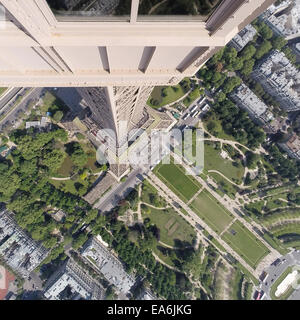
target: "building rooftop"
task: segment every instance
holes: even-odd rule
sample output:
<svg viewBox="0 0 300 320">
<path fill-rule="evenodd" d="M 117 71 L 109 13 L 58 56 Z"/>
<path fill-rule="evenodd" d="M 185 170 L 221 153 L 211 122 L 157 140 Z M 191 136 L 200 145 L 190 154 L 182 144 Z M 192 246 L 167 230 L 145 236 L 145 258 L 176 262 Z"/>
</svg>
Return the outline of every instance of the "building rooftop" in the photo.
<svg viewBox="0 0 300 320">
<path fill-rule="evenodd" d="M 0 149 L 0 155 L 4 158 L 8 156 L 10 154 L 11 150 L 12 149 L 10 149 L 5 145 L 3 146 L 1 146 Z"/>
<path fill-rule="evenodd" d="M 46 127 L 48 125 L 49 121 L 48 117 L 42 117 L 40 121 L 30 121 L 26 122 L 26 129 L 28 129 L 32 127 Z"/>
<path fill-rule="evenodd" d="M 66 213 L 62 210 L 61 209 L 51 214 L 52 217 L 57 221 L 62 221 L 62 220 L 66 215 Z"/>
<path fill-rule="evenodd" d="M 68 289 L 68 300 L 74 300 L 83 299 L 88 300 L 95 299 L 99 300 L 103 299 L 104 295 L 104 289 L 101 287 L 74 262 L 73 260 L 69 259 L 56 273 L 51 276 L 46 285 L 46 289 L 44 293 L 45 297 L 50 300 L 62 300 L 64 294 Z"/>
<path fill-rule="evenodd" d="M 232 39 L 230 43 L 239 51 L 243 49 L 250 41 L 252 41 L 257 32 L 255 28 L 250 24 L 243 29 Z"/>
<path fill-rule="evenodd" d="M 158 300 L 158 299 L 153 293 L 148 290 L 146 290 L 142 292 L 137 299 L 140 300 Z"/>
<path fill-rule="evenodd" d="M 93 238 L 88 241 L 84 247 L 82 252 L 82 256 L 84 257 L 98 269 L 110 283 L 111 283 L 121 292 L 127 294 L 135 283 L 135 279 L 125 271 L 124 267 L 120 260 L 115 257 L 104 245 L 94 238 Z"/>
<path fill-rule="evenodd" d="M 239 101 L 243 103 L 244 107 L 246 107 L 248 111 L 252 113 L 256 116 L 259 117 L 263 115 L 267 110 L 268 109 L 267 105 L 256 96 L 245 84 L 241 84 L 233 93 L 231 96 L 235 101 Z"/>
<path fill-rule="evenodd" d="M 284 53 L 277 50 L 275 50 L 254 70 L 253 74 L 255 75 L 259 74 L 265 78 L 261 82 L 267 81 L 265 82 L 271 87 L 275 89 L 274 94 L 280 98 L 285 98 L 290 99 L 293 104 L 300 109 L 299 84 L 300 86 L 300 75 L 296 67 L 292 65 Z"/>
<path fill-rule="evenodd" d="M 0 254 L 8 265 L 14 270 L 22 276 L 27 277 L 31 271 L 32 271 L 45 259 L 48 254 L 48 252 L 43 246 L 36 242 L 27 235 L 16 223 L 13 218 L 13 214 L 2 208 L 0 214 Z"/>
<path fill-rule="evenodd" d="M 300 2 L 291 0 L 289 1 L 284 1 L 278 6 L 272 5 L 268 10 L 263 16 L 266 20 L 270 27 L 278 33 L 289 39 L 294 38 L 300 35 L 300 18 L 299 20 L 300 12 Z"/>
<path fill-rule="evenodd" d="M 300 152 L 300 139 L 297 135 L 293 135 L 287 142 L 286 144 L 292 151 L 296 153 Z"/>
<path fill-rule="evenodd" d="M 300 160 L 300 138 L 295 134 L 293 134 L 286 143 L 279 143 L 279 144 L 290 156 L 299 160 Z"/>
</svg>

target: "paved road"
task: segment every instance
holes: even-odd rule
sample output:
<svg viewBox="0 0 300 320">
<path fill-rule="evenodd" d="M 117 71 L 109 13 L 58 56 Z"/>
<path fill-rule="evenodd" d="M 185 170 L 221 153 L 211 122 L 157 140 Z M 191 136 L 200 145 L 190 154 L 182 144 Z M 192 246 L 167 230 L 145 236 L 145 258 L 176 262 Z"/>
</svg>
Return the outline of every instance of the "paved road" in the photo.
<svg viewBox="0 0 300 320">
<path fill-rule="evenodd" d="M 2 130 L 4 124 L 14 124 L 17 118 L 17 113 L 20 111 L 26 111 L 28 108 L 29 102 L 32 100 L 38 100 L 42 93 L 44 89 L 45 88 L 34 88 L 15 108 L 14 110 L 9 113 L 8 114 L 5 118 L 0 121 L 0 130 Z"/>
<path fill-rule="evenodd" d="M 22 298 L 24 300 L 37 300 L 41 299 L 42 295 L 43 287 L 43 283 L 38 274 L 34 272 L 31 272 L 27 280 L 26 278 L 23 286 L 24 292 Z"/>
<path fill-rule="evenodd" d="M 3 94 L 0 98 L 0 111 L 2 112 L 4 111 L 4 107 L 7 106 L 8 102 L 15 96 L 18 95 L 16 94 L 22 90 L 22 88 L 17 87 L 15 88 L 11 88 L 9 91 L 9 89 L 5 92 Z"/>
<path fill-rule="evenodd" d="M 137 176 L 142 175 L 143 171 L 142 167 L 131 171 L 127 178 L 125 182 L 121 183 L 118 184 L 114 187 L 106 194 L 96 203 L 95 208 L 97 208 L 101 210 L 101 212 L 109 211 L 110 210 L 116 206 L 120 200 L 124 198 L 135 186 L 141 182 L 141 180 Z"/>
</svg>

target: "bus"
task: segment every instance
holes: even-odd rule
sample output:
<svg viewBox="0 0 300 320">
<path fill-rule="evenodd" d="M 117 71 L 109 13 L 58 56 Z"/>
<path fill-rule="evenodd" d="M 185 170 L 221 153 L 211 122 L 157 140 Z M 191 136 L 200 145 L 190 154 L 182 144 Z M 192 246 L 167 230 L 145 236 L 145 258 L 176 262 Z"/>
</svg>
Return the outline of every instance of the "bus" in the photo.
<svg viewBox="0 0 300 320">
<path fill-rule="evenodd" d="M 205 101 L 206 97 L 202 97 L 204 98 L 200 99 L 197 101 L 198 105 L 200 105 Z"/>
<path fill-rule="evenodd" d="M 198 105 L 197 104 L 193 106 L 190 110 L 190 112 L 194 112 L 198 107 Z"/>
<path fill-rule="evenodd" d="M 195 111 L 191 114 L 192 117 L 195 118 L 199 113 L 199 111 L 197 110 Z"/>
</svg>

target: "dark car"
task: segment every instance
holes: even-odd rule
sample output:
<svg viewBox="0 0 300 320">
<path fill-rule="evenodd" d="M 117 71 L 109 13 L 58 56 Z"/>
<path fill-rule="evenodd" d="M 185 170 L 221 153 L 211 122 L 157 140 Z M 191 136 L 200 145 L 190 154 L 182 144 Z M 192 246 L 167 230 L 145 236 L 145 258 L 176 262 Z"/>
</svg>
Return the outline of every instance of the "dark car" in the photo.
<svg viewBox="0 0 300 320">
<path fill-rule="evenodd" d="M 271 265 L 273 266 L 277 266 L 281 261 L 279 258 L 275 260 Z"/>
</svg>

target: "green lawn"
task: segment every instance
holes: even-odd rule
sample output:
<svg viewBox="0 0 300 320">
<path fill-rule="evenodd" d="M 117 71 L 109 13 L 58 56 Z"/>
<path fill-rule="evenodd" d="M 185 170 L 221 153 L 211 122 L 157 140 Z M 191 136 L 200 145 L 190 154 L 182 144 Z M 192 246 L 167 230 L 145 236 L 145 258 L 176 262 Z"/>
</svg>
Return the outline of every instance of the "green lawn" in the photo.
<svg viewBox="0 0 300 320">
<path fill-rule="evenodd" d="M 226 194 L 233 199 L 235 199 L 235 195 L 237 191 L 238 188 L 234 185 L 225 179 L 219 174 L 214 172 L 209 173 L 209 174 L 215 181 L 224 194 Z"/>
<path fill-rule="evenodd" d="M 100 173 L 98 172 L 102 171 L 102 165 L 100 165 L 97 161 L 96 155 L 96 151 L 94 147 L 91 143 L 87 142 L 89 143 L 82 143 L 82 146 L 85 152 L 88 156 L 88 158 L 87 162 L 84 166 L 84 168 L 90 169 L 93 173 Z"/>
<path fill-rule="evenodd" d="M 252 210 L 257 212 L 255 213 L 262 214 L 262 211 L 264 207 L 264 202 L 266 201 L 262 200 L 255 200 L 257 201 L 252 201 L 252 202 L 247 204 L 246 206 L 248 210 Z"/>
<path fill-rule="evenodd" d="M 289 251 L 277 238 L 272 237 L 269 233 L 265 232 L 263 235 L 263 239 L 264 238 L 266 242 L 283 255 L 287 254 Z M 299 245 L 300 243 L 300 242 L 298 243 Z"/>
<path fill-rule="evenodd" d="M 90 175 L 85 179 L 81 179 L 78 174 L 73 181 L 73 179 L 60 181 L 58 180 L 50 180 L 51 183 L 63 191 L 72 193 L 77 195 L 78 193 L 75 187 L 76 183 L 79 183 L 83 185 L 88 189 L 91 185 L 98 177 L 95 175 Z M 73 176 L 73 171 L 72 169 L 74 165 L 69 155 L 67 155 L 63 162 L 61 166 L 53 176 L 61 178 Z M 96 159 L 93 156 L 89 158 L 86 164 L 82 168 L 92 169 L 90 170 L 94 173 L 100 170 L 95 163 Z"/>
<path fill-rule="evenodd" d="M 102 170 L 101 166 L 97 163 L 96 154 L 94 147 L 88 144 L 82 144 L 84 150 L 88 156 L 88 158 L 87 162 L 82 168 L 90 169 L 93 173 L 98 173 Z M 72 176 L 73 172 L 72 168 L 73 168 L 74 165 L 72 161 L 70 156 L 67 154 L 65 159 L 60 168 L 59 168 L 54 176 L 57 177 L 68 177 Z M 61 143 L 57 143 L 56 146 L 58 148 L 65 151 L 65 146 Z"/>
<path fill-rule="evenodd" d="M 150 218 L 151 223 L 155 224 L 160 230 L 160 241 L 167 245 L 172 246 L 176 245 L 175 241 L 178 240 L 182 241 L 186 243 L 186 245 L 192 245 L 192 241 L 196 234 L 195 230 L 180 216 L 178 214 L 174 209 L 170 208 L 164 210 L 147 207 L 150 208 L 150 213 L 143 213 L 143 218 Z"/>
<path fill-rule="evenodd" d="M 155 168 L 154 173 L 180 198 L 184 201 L 190 200 L 197 192 L 200 189 L 201 185 L 191 176 L 186 175 L 184 168 L 177 164 L 172 163 L 168 164 L 160 164 Z"/>
<path fill-rule="evenodd" d="M 283 198 L 282 194 L 288 193 L 290 190 L 289 186 L 280 186 L 282 187 L 272 188 L 264 192 L 267 196 L 274 195 L 279 195 L 277 196 Z"/>
<path fill-rule="evenodd" d="M 189 95 L 183 100 L 183 104 L 187 107 L 189 107 L 193 101 L 197 99 L 199 96 L 200 98 L 200 92 L 198 88 L 195 89 L 189 93 Z"/>
<path fill-rule="evenodd" d="M 220 250 L 225 253 L 227 252 L 225 248 L 214 238 L 211 239 L 211 243 L 212 243 Z"/>
<path fill-rule="evenodd" d="M 142 189 L 141 197 L 140 198 L 141 202 L 142 202 L 153 205 L 156 207 L 166 207 L 167 205 L 166 201 L 160 196 L 159 197 L 157 189 L 148 181 L 148 180 L 144 180 L 143 182 Z"/>
<path fill-rule="evenodd" d="M 214 136 L 222 139 L 236 141 L 236 140 L 233 136 L 226 134 L 223 130 L 220 120 L 219 120 L 213 115 L 208 119 L 203 121 L 204 128 L 211 134 Z M 216 125 L 214 129 L 212 130 L 208 130 L 207 125 L 210 121 L 213 121 L 215 124 Z"/>
<path fill-rule="evenodd" d="M 300 218 L 300 210 L 297 208 L 288 208 L 286 209 L 281 209 L 277 210 L 274 212 L 269 213 L 263 216 L 261 220 L 260 220 L 263 225 L 267 227 L 269 226 L 276 225 L 282 223 L 284 224 L 282 225 L 287 227 L 290 223 L 291 227 L 293 224 L 291 220 Z M 285 223 L 288 222 L 288 224 Z"/>
<path fill-rule="evenodd" d="M 260 283 L 258 279 L 246 268 L 239 262 L 236 262 L 235 266 L 244 273 L 247 277 L 251 279 L 256 286 L 259 286 Z"/>
<path fill-rule="evenodd" d="M 258 264 L 269 252 L 269 251 L 262 242 L 257 239 L 245 226 L 243 226 L 241 222 L 237 221 L 222 235 L 222 239 L 228 243 L 251 267 L 255 268 Z"/>
<path fill-rule="evenodd" d="M 96 157 L 94 156 L 90 157 L 89 157 L 85 166 L 84 167 L 84 168 L 88 168 L 92 170 L 93 173 L 98 173 L 102 171 L 102 166 L 100 166 L 96 160 Z"/>
<path fill-rule="evenodd" d="M 161 248 L 165 248 L 161 245 L 160 245 L 153 247 L 153 253 L 157 255 L 159 258 L 160 259 L 169 266 L 172 267 L 176 267 L 174 263 L 168 254 L 163 254 L 163 252 L 159 249 Z M 170 250 L 172 250 L 171 248 Z"/>
<path fill-rule="evenodd" d="M 157 190 L 148 180 L 144 180 L 142 187 L 142 191 L 140 200 L 143 202 L 151 204 L 150 195 L 157 195 Z"/>
<path fill-rule="evenodd" d="M 217 201 L 208 191 L 204 190 L 197 196 L 191 204 L 190 207 L 193 211 L 211 227 L 215 232 L 220 233 L 228 226 L 233 219 L 233 215 L 228 211 L 220 204 Z"/>
<path fill-rule="evenodd" d="M 155 87 L 150 96 L 148 100 L 147 104 L 152 107 L 159 108 L 176 101 L 182 97 L 185 93 L 184 89 L 178 84 L 179 85 L 169 86 L 159 86 Z"/>
<path fill-rule="evenodd" d="M 78 176 L 77 176 L 75 180 L 57 180 L 49 179 L 49 181 L 51 184 L 65 192 L 69 192 L 76 195 L 79 195 L 78 191 L 76 189 L 75 185 L 78 183 L 82 184 L 86 189 L 87 190 L 97 178 L 96 176 L 90 176 L 87 178 L 83 180 Z"/>
<path fill-rule="evenodd" d="M 67 155 L 64 160 L 64 161 L 61 166 L 57 171 L 57 174 L 54 175 L 57 177 L 70 177 L 72 175 L 72 171 L 73 163 L 69 155 Z"/>
<path fill-rule="evenodd" d="M 205 151 L 204 156 L 204 168 L 207 170 L 215 170 L 220 172 L 232 181 L 239 184 L 241 183 L 244 175 L 245 169 L 240 163 L 238 167 L 234 166 L 232 161 L 228 160 L 222 158 L 220 154 L 221 150 L 219 150 L 215 149 L 213 144 L 206 141 L 204 147 Z"/>
<path fill-rule="evenodd" d="M 288 207 L 289 205 L 288 203 L 278 199 L 271 199 L 269 200 L 268 200 L 265 206 L 264 210 L 267 211 L 272 210 L 278 208 Z"/>
<path fill-rule="evenodd" d="M 300 225 L 299 221 L 285 221 L 285 223 L 284 224 L 278 223 L 280 224 L 274 224 L 270 226 L 268 226 L 268 231 L 272 233 L 273 236 L 278 237 L 282 237 L 289 234 L 300 235 Z M 289 217 L 289 213 L 287 213 L 284 218 L 287 219 L 292 219 Z M 293 218 L 297 218 L 298 214 L 294 215 L 293 214 Z M 263 221 L 264 225 L 266 222 L 267 221 Z M 277 214 L 276 217 L 277 219 Z"/>
<path fill-rule="evenodd" d="M 78 195 L 77 189 L 76 191 L 74 184 L 74 181 L 70 180 L 58 181 L 60 180 L 54 180 L 50 179 L 50 183 L 56 187 L 57 188 L 65 192 L 69 192 L 73 194 Z M 86 184 L 84 180 L 82 184 Z"/>
<path fill-rule="evenodd" d="M 65 105 L 63 101 L 56 97 L 51 93 L 48 91 L 47 90 L 43 99 L 43 104 L 41 107 L 41 108 L 42 113 L 51 112 L 52 114 L 53 115 L 56 111 L 60 110 L 64 112 L 65 113 L 69 110 L 68 106 Z"/>
</svg>

